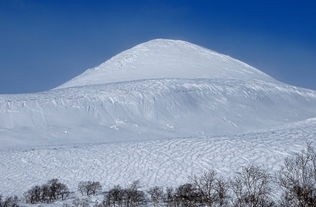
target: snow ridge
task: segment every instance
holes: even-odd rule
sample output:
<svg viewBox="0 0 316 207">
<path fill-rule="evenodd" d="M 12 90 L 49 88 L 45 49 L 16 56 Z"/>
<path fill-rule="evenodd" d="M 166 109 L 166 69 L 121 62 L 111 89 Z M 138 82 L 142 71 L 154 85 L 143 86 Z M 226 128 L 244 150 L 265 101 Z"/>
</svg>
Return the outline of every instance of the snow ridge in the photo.
<svg viewBox="0 0 316 207">
<path fill-rule="evenodd" d="M 79 143 L 105 143 L 155 139 L 160 138 L 213 135 L 235 134 L 266 129 L 284 124 L 302 120 L 316 116 L 316 93 L 310 90 L 302 89 L 286 85 L 260 81 L 194 79 L 162 79 L 160 80 L 144 80 L 98 85 L 60 89 L 36 94 L 0 96 L 0 120 L 1 148 L 6 148 Z"/>
</svg>

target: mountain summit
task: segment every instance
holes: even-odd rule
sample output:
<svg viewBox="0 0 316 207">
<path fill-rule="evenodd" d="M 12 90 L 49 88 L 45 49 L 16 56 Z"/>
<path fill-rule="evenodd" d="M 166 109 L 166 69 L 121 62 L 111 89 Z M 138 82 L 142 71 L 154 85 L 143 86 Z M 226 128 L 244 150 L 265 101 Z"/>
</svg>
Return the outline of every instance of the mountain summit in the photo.
<svg viewBox="0 0 316 207">
<path fill-rule="evenodd" d="M 57 88 L 63 88 L 90 85 L 149 79 L 162 79 L 166 78 L 185 79 L 227 79 L 252 80 L 275 81 L 274 79 L 253 67 L 236 59 L 230 57 L 199 46 L 191 43 L 179 40 L 159 39 L 155 39 L 150 41 L 140 44 L 117 55 L 95 68 L 89 69 L 80 75 L 60 86 Z"/>
</svg>

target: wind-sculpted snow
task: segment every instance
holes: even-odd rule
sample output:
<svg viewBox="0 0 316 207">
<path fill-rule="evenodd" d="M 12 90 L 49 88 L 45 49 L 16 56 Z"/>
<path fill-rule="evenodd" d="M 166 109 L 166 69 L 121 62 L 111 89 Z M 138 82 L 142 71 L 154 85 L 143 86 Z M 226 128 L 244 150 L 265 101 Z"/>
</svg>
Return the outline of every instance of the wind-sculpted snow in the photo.
<svg viewBox="0 0 316 207">
<path fill-rule="evenodd" d="M 259 81 L 192 79 L 164 79 L 162 80 L 145 80 L 90 86 L 54 90 L 42 93 L 21 95 L 0 95 L 0 148 L 4 149 L 21 147 L 26 148 L 44 145 L 58 145 L 78 143 L 103 143 L 158 139 L 174 137 L 201 136 L 232 134 L 261 130 L 287 123 L 297 121 L 316 116 L 316 92 L 281 84 Z"/>
<path fill-rule="evenodd" d="M 40 93 L 15 95 L 0 95 L 0 150 L 16 148 L 27 148 L 46 145 L 62 145 L 78 143 L 106 143 L 160 139 L 174 137 L 227 135 L 267 129 L 281 124 L 299 121 L 316 116 L 316 92 L 298 88 L 281 83 L 260 71 L 242 62 L 232 58 L 184 41 L 156 39 L 136 46 L 119 54 L 97 67 L 86 72 L 61 86 L 56 89 Z"/>
<path fill-rule="evenodd" d="M 118 82 L 127 81 L 149 79 L 177 78 L 192 79 L 202 78 L 213 79 L 217 78 L 222 79 L 253 80 L 261 80 L 271 82 L 278 82 L 252 66 L 230 57 L 199 46 L 188 42 L 178 40 L 156 39 L 138 45 L 115 56 L 97 67 L 88 70 L 57 88 L 61 88 Z"/>
<path fill-rule="evenodd" d="M 221 175 L 225 177 L 231 176 L 243 166 L 250 164 L 255 164 L 267 168 L 271 174 L 279 169 L 285 157 L 292 153 L 302 150 L 306 145 L 306 141 L 314 141 L 313 145 L 316 146 L 315 140 L 316 136 L 316 119 L 310 119 L 299 123 L 291 124 L 269 131 L 230 136 L 195 138 L 191 137 L 174 139 L 124 143 L 89 145 L 55 146 L 26 150 L 0 151 L 1 166 L 0 171 L 0 194 L 9 195 L 16 194 L 20 196 L 33 185 L 43 183 L 52 178 L 57 178 L 69 185 L 72 191 L 76 191 L 78 182 L 89 180 L 100 181 L 105 191 L 116 184 L 126 185 L 139 178 L 144 188 L 155 185 L 164 186 L 178 185 L 188 181 L 189 176 L 196 175 L 213 168 Z"/>
</svg>

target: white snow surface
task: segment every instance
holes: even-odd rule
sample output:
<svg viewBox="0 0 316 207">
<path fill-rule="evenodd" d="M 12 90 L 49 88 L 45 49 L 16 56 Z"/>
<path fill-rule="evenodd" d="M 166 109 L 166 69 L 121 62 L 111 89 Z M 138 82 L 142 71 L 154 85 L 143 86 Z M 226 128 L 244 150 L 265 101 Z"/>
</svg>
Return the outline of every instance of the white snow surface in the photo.
<svg viewBox="0 0 316 207">
<path fill-rule="evenodd" d="M 191 43 L 179 40 L 156 39 L 138 45 L 119 54 L 102 64 L 94 68 L 89 69 L 82 74 L 57 88 L 61 88 L 118 82 L 137 80 L 150 79 L 180 78 L 189 79 L 203 78 L 210 79 L 218 79 L 261 80 L 274 82 L 274 79 L 253 67 L 236 59 L 230 57 L 199 46 Z"/>
<path fill-rule="evenodd" d="M 37 146 L 82 143 L 105 143 L 156 139 L 187 136 L 224 135 L 242 133 L 267 129 L 279 125 L 307 119 L 316 116 L 316 92 L 281 84 L 260 81 L 193 79 L 163 79 L 161 80 L 146 80 L 60 89 L 36 94 L 18 95 L 6 95 L 0 96 L 0 149 L 17 148 L 27 148 Z"/>
<path fill-rule="evenodd" d="M 218 174 L 226 178 L 231 176 L 243 166 L 254 164 L 268 169 L 270 173 L 276 172 L 287 156 L 294 152 L 298 152 L 305 147 L 307 141 L 315 141 L 316 133 L 316 118 L 297 123 L 284 126 L 279 128 L 258 133 L 253 133 L 228 136 L 196 138 L 192 137 L 150 141 L 115 143 L 109 144 L 60 146 L 24 150 L 0 151 L 0 159 L 2 163 L 0 170 L 0 194 L 7 195 L 16 194 L 20 196 L 33 185 L 43 183 L 52 178 L 58 178 L 69 186 L 72 191 L 76 191 L 78 182 L 88 180 L 101 181 L 104 191 L 118 184 L 125 186 L 139 179 L 144 189 L 155 185 L 164 186 L 176 186 L 188 181 L 188 176 L 199 175 L 210 169 L 216 170 Z"/>
<path fill-rule="evenodd" d="M 141 44 L 121 53 L 95 68 L 89 70 L 53 90 L 32 94 L 0 95 L 0 194 L 21 194 L 33 185 L 43 183 L 52 178 L 59 178 L 75 190 L 79 181 L 90 180 L 100 181 L 106 188 L 116 184 L 124 185 L 139 178 L 145 186 L 160 185 L 176 185 L 186 181 L 188 176 L 213 168 L 223 175 L 228 176 L 245 164 L 253 163 L 267 167 L 273 171 L 279 168 L 285 156 L 302 149 L 305 145 L 306 140 L 316 141 L 316 92 L 282 83 L 243 62 L 184 41 L 158 39 Z"/>
</svg>

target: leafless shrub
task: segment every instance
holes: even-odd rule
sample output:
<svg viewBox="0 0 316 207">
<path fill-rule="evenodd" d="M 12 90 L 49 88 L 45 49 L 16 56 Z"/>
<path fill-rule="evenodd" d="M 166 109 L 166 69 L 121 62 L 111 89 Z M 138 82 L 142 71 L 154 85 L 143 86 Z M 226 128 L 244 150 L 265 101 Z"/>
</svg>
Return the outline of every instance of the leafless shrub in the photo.
<svg viewBox="0 0 316 207">
<path fill-rule="evenodd" d="M 175 206 L 176 205 L 175 202 L 175 191 L 172 187 L 168 187 L 167 186 L 166 191 L 163 197 L 163 200 L 167 207 Z"/>
<path fill-rule="evenodd" d="M 300 153 L 296 153 L 294 156 L 286 158 L 284 165 L 279 172 L 278 180 L 280 185 L 283 190 L 283 194 L 281 200 L 281 205 L 284 206 L 295 207 L 293 206 L 302 207 L 316 207 L 316 153 L 314 149 L 309 142 L 306 149 Z"/>
<path fill-rule="evenodd" d="M 163 200 L 163 194 L 164 196 L 163 188 L 156 186 L 151 188 L 147 191 L 150 196 L 151 201 L 155 207 Z"/>
<path fill-rule="evenodd" d="M 140 190 L 140 186 L 139 181 L 134 181 L 128 188 L 124 189 L 124 200 L 123 200 L 126 207 L 132 207 L 141 206 L 146 204 L 146 199 L 145 194 L 144 192 Z"/>
<path fill-rule="evenodd" d="M 18 204 L 18 197 L 16 196 L 3 198 L 0 194 L 0 207 L 16 207 L 20 206 Z"/>
<path fill-rule="evenodd" d="M 100 183 L 101 182 L 88 181 L 84 181 L 86 182 L 80 182 L 78 185 L 78 189 L 82 195 L 86 195 L 88 196 L 92 195 L 96 195 L 96 194 L 101 192 L 102 191 L 102 187 Z"/>
<path fill-rule="evenodd" d="M 228 202 L 228 193 L 227 195 L 228 188 L 228 184 L 222 179 L 218 178 L 215 171 L 212 170 L 208 172 L 199 177 L 195 176 L 191 178 L 193 185 L 195 188 L 197 192 L 197 194 L 201 196 L 201 202 L 205 205 L 210 207 L 215 206 L 226 206 Z"/>
<path fill-rule="evenodd" d="M 38 203 L 42 201 L 41 198 L 42 191 L 40 186 L 37 185 L 33 187 L 25 193 L 24 192 L 24 196 L 25 198 L 27 203 L 29 203 L 33 204 Z"/>
<path fill-rule="evenodd" d="M 25 193 L 24 192 L 24 196 L 25 198 L 27 203 L 35 204 L 36 203 L 42 203 L 44 202 L 49 203 L 57 200 L 60 199 L 64 200 L 65 199 L 69 196 L 69 190 L 67 186 L 59 181 L 58 179 L 53 179 L 44 184 L 41 186 L 35 186 Z"/>
<path fill-rule="evenodd" d="M 142 206 L 146 204 L 146 197 L 144 192 L 140 190 L 140 188 L 139 181 L 135 181 L 127 188 L 122 188 L 119 186 L 114 186 L 114 188 L 110 189 L 107 194 L 106 194 L 103 202 L 103 206 L 111 206 L 115 207 L 116 206 L 133 207 Z"/>
<path fill-rule="evenodd" d="M 233 191 L 234 197 L 233 205 L 237 207 L 265 207 L 274 206 L 274 203 L 270 196 L 271 190 L 271 176 L 264 170 L 258 167 L 254 166 L 247 166 L 249 167 L 244 167 L 240 173 L 234 179 L 231 186 Z"/>
<path fill-rule="evenodd" d="M 118 185 L 117 185 L 108 191 L 108 192 L 105 196 L 104 203 L 103 201 L 104 206 L 122 206 L 123 201 L 124 197 L 124 192 L 122 188 Z"/>
<path fill-rule="evenodd" d="M 181 185 L 177 188 L 174 197 L 176 198 L 174 198 L 176 206 L 180 206 L 189 207 L 197 206 L 201 204 L 202 204 L 202 197 L 201 195 L 190 182 L 185 184 Z"/>
<path fill-rule="evenodd" d="M 68 197 L 69 193 L 69 191 L 68 187 L 64 184 L 58 181 L 58 179 L 53 179 L 49 181 L 48 181 L 47 185 L 47 189 L 48 199 L 52 201 L 60 199 L 64 200 L 64 199 Z"/>
</svg>

